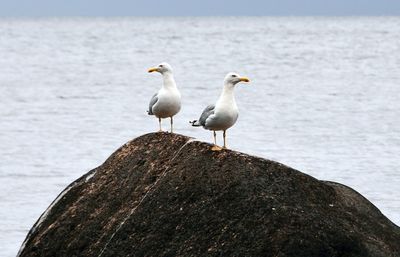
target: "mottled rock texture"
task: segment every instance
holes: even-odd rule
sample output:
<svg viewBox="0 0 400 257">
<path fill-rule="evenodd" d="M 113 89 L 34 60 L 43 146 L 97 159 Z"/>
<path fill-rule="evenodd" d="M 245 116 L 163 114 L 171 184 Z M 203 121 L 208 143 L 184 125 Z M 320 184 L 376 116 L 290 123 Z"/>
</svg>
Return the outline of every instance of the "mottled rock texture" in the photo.
<svg viewBox="0 0 400 257">
<path fill-rule="evenodd" d="M 181 135 L 165 133 L 152 133 L 140 137 L 124 145 L 108 158 L 104 164 L 81 177 L 64 190 L 43 215 L 30 231 L 18 256 L 30 257 L 83 256 L 276 256 L 311 257 L 315 256 L 400 257 L 400 229 L 386 218 L 376 207 L 355 191 L 343 185 L 319 180 L 279 163 L 229 150 L 214 152 L 210 150 L 210 145 Z"/>
</svg>

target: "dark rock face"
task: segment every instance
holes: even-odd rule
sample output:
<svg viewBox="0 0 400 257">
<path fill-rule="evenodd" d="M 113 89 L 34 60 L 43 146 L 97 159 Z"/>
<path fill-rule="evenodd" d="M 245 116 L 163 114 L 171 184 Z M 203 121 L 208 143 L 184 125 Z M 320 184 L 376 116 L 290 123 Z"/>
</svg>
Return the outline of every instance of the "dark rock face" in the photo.
<svg viewBox="0 0 400 257">
<path fill-rule="evenodd" d="M 31 229 L 18 256 L 69 256 L 274 256 L 312 257 L 319 256 L 400 257 L 400 229 L 383 216 L 378 209 L 359 194 L 348 187 L 336 183 L 321 181 L 281 164 L 271 161 L 228 150 L 212 152 L 209 145 L 180 135 L 164 133 L 155 133 L 142 136 L 122 146 L 102 165 L 80 178 L 65 189 Z"/>
</svg>

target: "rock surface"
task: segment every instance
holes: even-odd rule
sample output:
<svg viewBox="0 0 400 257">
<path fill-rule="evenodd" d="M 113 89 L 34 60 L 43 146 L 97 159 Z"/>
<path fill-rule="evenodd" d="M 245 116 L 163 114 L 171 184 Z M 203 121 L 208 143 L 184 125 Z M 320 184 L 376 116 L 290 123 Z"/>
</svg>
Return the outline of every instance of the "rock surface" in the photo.
<svg viewBox="0 0 400 257">
<path fill-rule="evenodd" d="M 276 256 L 310 257 L 319 256 L 400 257 L 400 228 L 392 223 L 371 203 L 352 189 L 336 183 L 321 181 L 279 163 L 229 150 L 214 152 L 210 150 L 210 145 L 181 135 L 164 133 L 154 133 L 142 136 L 124 145 L 108 158 L 104 164 L 78 179 L 63 191 L 40 218 L 31 230 L 19 252 L 19 256 L 29 257 L 82 256 Z"/>
</svg>

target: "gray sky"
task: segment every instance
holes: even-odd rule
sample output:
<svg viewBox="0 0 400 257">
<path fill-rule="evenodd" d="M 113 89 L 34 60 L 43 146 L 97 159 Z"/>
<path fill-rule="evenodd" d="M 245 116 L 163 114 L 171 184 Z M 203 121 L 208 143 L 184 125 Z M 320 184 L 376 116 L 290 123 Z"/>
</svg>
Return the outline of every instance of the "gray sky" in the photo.
<svg viewBox="0 0 400 257">
<path fill-rule="evenodd" d="M 244 15 L 248 16 L 255 15 L 337 15 L 400 15 L 400 0 L 229 0 L 121 0 L 0 0 L 0 16 L 195 16 Z"/>
</svg>

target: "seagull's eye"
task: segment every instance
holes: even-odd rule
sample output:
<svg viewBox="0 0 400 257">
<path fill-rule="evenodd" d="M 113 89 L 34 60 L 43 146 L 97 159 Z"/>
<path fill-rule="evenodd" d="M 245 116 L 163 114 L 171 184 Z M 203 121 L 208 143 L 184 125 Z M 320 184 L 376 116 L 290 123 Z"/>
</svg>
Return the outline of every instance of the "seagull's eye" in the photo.
<svg viewBox="0 0 400 257">
<path fill-rule="evenodd" d="M 237 77 L 237 75 L 232 75 L 232 77 Z"/>
<path fill-rule="evenodd" d="M 159 65 L 159 67 L 163 67 L 163 65 Z"/>
</svg>

